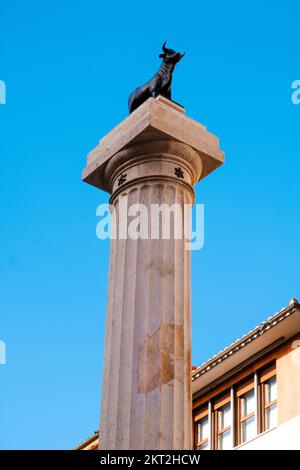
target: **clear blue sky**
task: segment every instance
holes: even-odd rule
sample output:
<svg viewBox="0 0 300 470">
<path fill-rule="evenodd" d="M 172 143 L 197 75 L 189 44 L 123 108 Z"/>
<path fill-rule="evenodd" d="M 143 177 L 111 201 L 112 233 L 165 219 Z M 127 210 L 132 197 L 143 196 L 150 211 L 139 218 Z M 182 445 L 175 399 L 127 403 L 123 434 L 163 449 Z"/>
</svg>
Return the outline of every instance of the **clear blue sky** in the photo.
<svg viewBox="0 0 300 470">
<path fill-rule="evenodd" d="M 205 248 L 192 254 L 193 296 L 193 364 L 199 364 L 287 304 L 292 296 L 300 297 L 299 209 L 300 133 L 300 106 L 291 104 L 291 82 L 300 78 L 299 59 L 299 1 L 165 1 L 160 4 L 130 1 L 103 2 L 94 0 L 0 1 L 0 78 L 7 84 L 7 105 L 0 106 L 1 208 L 0 254 L 0 338 L 7 344 L 7 365 L 0 367 L 0 449 L 71 448 L 94 432 L 98 426 L 102 369 L 109 244 L 96 239 L 96 206 L 109 200 L 107 195 L 81 182 L 81 173 L 87 154 L 107 132 L 127 115 L 127 97 L 134 88 L 147 80 L 158 67 L 161 44 L 166 38 L 170 46 L 187 53 L 176 69 L 173 84 L 173 98 L 185 106 L 188 115 L 204 124 L 219 137 L 226 154 L 226 164 L 197 186 L 197 201 L 205 204 Z"/>
</svg>

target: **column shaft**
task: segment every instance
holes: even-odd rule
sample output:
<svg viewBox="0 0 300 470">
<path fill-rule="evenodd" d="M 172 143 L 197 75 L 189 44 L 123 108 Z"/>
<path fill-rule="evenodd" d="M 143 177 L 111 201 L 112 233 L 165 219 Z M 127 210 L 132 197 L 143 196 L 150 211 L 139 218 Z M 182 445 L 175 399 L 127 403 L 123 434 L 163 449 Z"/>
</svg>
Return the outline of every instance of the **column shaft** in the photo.
<svg viewBox="0 0 300 470">
<path fill-rule="evenodd" d="M 100 445 L 102 449 L 191 449 L 191 339 L 190 312 L 190 253 L 185 247 L 185 238 L 175 239 L 174 224 L 188 223 L 188 219 L 177 220 L 176 210 L 170 228 L 170 239 L 162 239 L 161 229 L 159 239 L 113 240 L 111 247 L 109 290 L 102 403 L 101 412 Z M 181 183 L 157 180 L 150 183 L 137 183 L 123 191 L 114 199 L 118 228 L 118 210 L 120 197 L 128 196 L 128 206 L 138 203 L 144 204 L 148 210 L 148 221 L 149 233 L 151 226 L 151 204 L 181 205 L 183 215 L 184 204 L 191 204 L 192 200 L 191 192 Z"/>
</svg>

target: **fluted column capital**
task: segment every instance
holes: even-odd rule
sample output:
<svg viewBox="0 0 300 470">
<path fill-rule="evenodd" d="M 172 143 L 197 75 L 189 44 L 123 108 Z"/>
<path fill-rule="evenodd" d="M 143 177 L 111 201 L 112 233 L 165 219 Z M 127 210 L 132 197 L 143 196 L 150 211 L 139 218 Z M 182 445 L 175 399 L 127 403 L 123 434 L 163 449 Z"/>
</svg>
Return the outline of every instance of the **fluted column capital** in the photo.
<svg viewBox="0 0 300 470">
<path fill-rule="evenodd" d="M 124 149 L 119 152 L 110 159 L 105 168 L 103 178 L 108 192 L 112 194 L 111 202 L 119 195 L 123 193 L 133 186 L 147 182 L 157 182 L 162 181 L 185 186 L 194 197 L 193 187 L 200 177 L 202 170 L 202 162 L 198 154 L 192 147 L 180 142 L 165 139 L 152 141 L 150 146 L 148 142 L 138 143 Z"/>
<path fill-rule="evenodd" d="M 83 172 L 83 180 L 88 183 L 111 194 L 138 178 L 156 178 L 163 177 L 181 180 L 192 188 L 196 183 L 220 166 L 224 160 L 224 154 L 219 147 L 219 139 L 206 130 L 205 126 L 191 119 L 184 114 L 184 109 L 171 101 L 159 96 L 157 99 L 150 98 L 105 136 L 93 150 L 89 153 L 86 166 Z"/>
</svg>

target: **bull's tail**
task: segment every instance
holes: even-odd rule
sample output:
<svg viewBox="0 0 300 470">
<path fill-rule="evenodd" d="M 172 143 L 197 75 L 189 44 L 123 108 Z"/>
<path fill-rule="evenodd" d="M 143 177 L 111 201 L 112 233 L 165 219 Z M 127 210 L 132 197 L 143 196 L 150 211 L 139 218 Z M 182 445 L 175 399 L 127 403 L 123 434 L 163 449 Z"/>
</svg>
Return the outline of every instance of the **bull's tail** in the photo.
<svg viewBox="0 0 300 470">
<path fill-rule="evenodd" d="M 133 110 L 133 105 L 136 95 L 137 89 L 135 89 L 130 95 L 128 99 L 128 106 L 129 112 L 130 114 Z"/>
</svg>

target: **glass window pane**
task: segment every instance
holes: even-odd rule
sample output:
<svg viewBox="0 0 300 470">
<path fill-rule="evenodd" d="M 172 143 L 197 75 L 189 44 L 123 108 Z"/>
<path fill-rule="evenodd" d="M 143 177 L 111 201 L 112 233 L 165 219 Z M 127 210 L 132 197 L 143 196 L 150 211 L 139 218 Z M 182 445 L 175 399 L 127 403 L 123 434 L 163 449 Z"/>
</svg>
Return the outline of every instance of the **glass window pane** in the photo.
<svg viewBox="0 0 300 470">
<path fill-rule="evenodd" d="M 266 430 L 272 429 L 273 428 L 277 426 L 277 405 L 275 404 L 265 409 L 265 424 Z"/>
<path fill-rule="evenodd" d="M 232 449 L 232 445 L 231 430 L 229 430 L 223 433 L 218 436 L 218 449 L 223 450 L 225 450 Z"/>
<path fill-rule="evenodd" d="M 267 404 L 277 399 L 277 389 L 276 378 L 275 376 L 265 382 L 265 403 Z"/>
<path fill-rule="evenodd" d="M 227 427 L 231 426 L 231 410 L 230 403 L 227 404 L 220 408 L 218 415 L 219 415 L 219 430 L 221 430 Z"/>
<path fill-rule="evenodd" d="M 242 417 L 247 416 L 252 413 L 255 412 L 255 397 L 254 388 L 243 395 L 242 396 Z"/>
<path fill-rule="evenodd" d="M 208 439 L 209 435 L 209 429 L 208 420 L 208 416 L 206 416 L 199 421 L 198 426 L 198 442 L 200 442 L 206 439 Z"/>
<path fill-rule="evenodd" d="M 209 449 L 208 444 L 208 442 L 207 442 L 205 443 L 204 443 L 196 448 L 199 450 L 207 450 Z"/>
<path fill-rule="evenodd" d="M 256 435 L 256 423 L 255 418 L 253 415 L 252 417 L 246 420 L 241 423 L 242 429 L 242 442 L 246 442 L 255 437 Z"/>
</svg>

